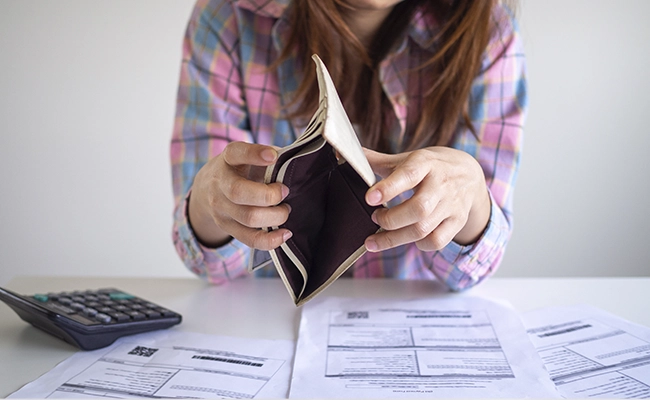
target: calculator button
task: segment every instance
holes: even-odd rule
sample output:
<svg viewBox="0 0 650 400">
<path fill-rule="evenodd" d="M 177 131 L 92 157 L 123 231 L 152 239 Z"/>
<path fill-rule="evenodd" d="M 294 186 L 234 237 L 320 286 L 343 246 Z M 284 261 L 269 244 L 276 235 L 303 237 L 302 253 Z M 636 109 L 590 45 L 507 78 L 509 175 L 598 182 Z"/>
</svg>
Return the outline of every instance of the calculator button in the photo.
<svg viewBox="0 0 650 400">
<path fill-rule="evenodd" d="M 72 309 L 60 304 L 54 303 L 49 303 L 48 306 L 50 309 L 60 314 L 72 314 L 76 311 Z"/>
<path fill-rule="evenodd" d="M 143 305 L 137 304 L 132 304 L 130 307 L 132 310 L 139 311 L 145 308 L 145 307 L 141 306 Z"/>
<path fill-rule="evenodd" d="M 119 322 L 123 322 L 128 321 L 130 320 L 130 316 L 126 314 L 118 312 L 114 312 L 107 314 Z"/>
<path fill-rule="evenodd" d="M 129 300 L 134 298 L 135 296 L 126 293 L 120 292 L 112 292 L 114 293 L 110 293 L 109 296 L 112 300 Z"/>
<path fill-rule="evenodd" d="M 60 297 L 58 301 L 60 303 L 67 306 L 68 304 L 69 306 L 72 302 L 72 300 L 70 298 L 66 297 Z"/>
<path fill-rule="evenodd" d="M 83 312 L 84 314 L 90 317 L 93 317 L 97 315 L 98 313 L 99 312 L 95 309 L 91 308 L 87 308 L 83 310 Z"/>
<path fill-rule="evenodd" d="M 95 317 L 96 320 L 103 323 L 108 323 L 111 321 L 111 317 L 109 315 L 101 313 L 98 313 Z"/>
<path fill-rule="evenodd" d="M 73 314 L 71 315 L 67 315 L 67 317 L 71 319 L 81 323 L 85 325 L 96 325 L 100 322 L 90 319 L 83 315 L 79 314 Z"/>
<path fill-rule="evenodd" d="M 90 295 L 86 295 L 85 298 L 86 301 L 95 302 L 98 300 L 96 296 L 89 294 Z"/>
<path fill-rule="evenodd" d="M 109 300 L 104 300 L 100 302 L 106 306 L 111 306 L 117 303 L 113 302 L 115 301 Z"/>
<path fill-rule="evenodd" d="M 102 304 L 95 301 L 90 301 L 92 302 L 88 302 L 84 304 L 88 307 L 94 308 L 98 308 L 103 306 Z"/>
<path fill-rule="evenodd" d="M 134 320 L 136 321 L 145 319 L 146 317 L 146 315 L 137 311 L 132 311 L 125 313 L 128 315 Z"/>
<path fill-rule="evenodd" d="M 114 312 L 114 310 L 112 308 L 108 307 L 101 307 L 97 309 L 97 310 L 102 313 L 107 313 Z"/>
<path fill-rule="evenodd" d="M 161 312 L 160 313 L 165 317 L 171 317 L 176 316 L 176 313 L 173 312 L 169 310 L 160 308 L 155 311 Z"/>
<path fill-rule="evenodd" d="M 162 316 L 161 313 L 155 311 L 155 310 L 148 309 L 141 312 L 151 319 L 159 318 Z"/>
<path fill-rule="evenodd" d="M 108 295 L 102 294 L 97 296 L 98 301 L 110 301 L 110 297 Z"/>
<path fill-rule="evenodd" d="M 74 302 L 70 304 L 69 303 L 70 308 L 74 309 L 75 310 L 80 311 L 86 308 L 83 304 Z"/>
<path fill-rule="evenodd" d="M 47 302 L 49 299 L 47 295 L 41 294 L 36 294 L 32 297 L 36 300 L 40 302 Z"/>
<path fill-rule="evenodd" d="M 130 311 L 132 310 L 130 308 L 125 306 L 126 305 L 117 305 L 112 307 L 115 310 L 123 312 Z"/>
<path fill-rule="evenodd" d="M 79 296 L 75 296 L 71 298 L 72 301 L 78 303 L 82 303 L 86 300 L 83 297 Z"/>
</svg>

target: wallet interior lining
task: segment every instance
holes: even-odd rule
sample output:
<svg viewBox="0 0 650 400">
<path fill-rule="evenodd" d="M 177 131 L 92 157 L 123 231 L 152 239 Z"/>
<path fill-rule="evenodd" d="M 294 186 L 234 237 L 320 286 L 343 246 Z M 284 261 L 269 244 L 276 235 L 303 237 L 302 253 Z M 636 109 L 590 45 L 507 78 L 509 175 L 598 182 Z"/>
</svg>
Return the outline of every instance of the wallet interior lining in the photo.
<svg viewBox="0 0 650 400">
<path fill-rule="evenodd" d="M 312 250 L 319 246 L 319 233 L 324 222 L 326 205 L 329 175 L 338 163 L 330 145 L 325 142 L 321 136 L 316 139 L 306 144 L 292 158 L 281 165 L 276 174 L 276 181 L 281 182 L 288 186 L 290 190 L 289 194 L 284 201 L 292 207 L 291 218 L 280 227 L 289 229 L 293 234 L 292 238 L 285 242 L 276 253 L 287 279 L 297 298 L 301 296 L 307 283 L 311 268 L 313 255 Z"/>
<path fill-rule="evenodd" d="M 377 207 L 369 206 L 365 201 L 365 196 L 368 186 L 348 162 L 338 166 L 332 173 L 330 177 L 325 222 L 320 230 L 319 239 L 319 245 L 312 259 L 311 269 L 303 296 L 309 296 L 323 285 L 334 276 L 338 277 L 342 273 L 365 252 L 365 239 L 376 232 L 380 228 L 371 220 L 371 215 Z"/>
</svg>

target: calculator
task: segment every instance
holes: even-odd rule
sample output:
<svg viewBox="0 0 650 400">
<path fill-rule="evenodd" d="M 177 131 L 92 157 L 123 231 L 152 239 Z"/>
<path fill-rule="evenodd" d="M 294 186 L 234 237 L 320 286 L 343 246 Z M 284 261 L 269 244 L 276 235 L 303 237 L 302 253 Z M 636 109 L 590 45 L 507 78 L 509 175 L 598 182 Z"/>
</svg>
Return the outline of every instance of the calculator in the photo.
<svg viewBox="0 0 650 400">
<path fill-rule="evenodd" d="M 180 323 L 182 319 L 181 315 L 166 308 L 115 288 L 28 295 L 21 295 L 0 287 L 0 299 L 10 307 L 26 322 L 83 350 L 92 350 L 111 345 L 118 337 L 167 328 Z"/>
</svg>

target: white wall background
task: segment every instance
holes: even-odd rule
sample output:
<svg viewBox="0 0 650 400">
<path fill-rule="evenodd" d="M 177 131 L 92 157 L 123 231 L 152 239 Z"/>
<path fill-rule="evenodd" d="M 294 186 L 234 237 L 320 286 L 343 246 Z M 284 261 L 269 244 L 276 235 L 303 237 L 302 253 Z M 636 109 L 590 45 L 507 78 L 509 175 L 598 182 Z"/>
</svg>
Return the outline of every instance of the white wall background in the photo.
<svg viewBox="0 0 650 400">
<path fill-rule="evenodd" d="M 172 201 L 168 154 L 180 60 L 180 44 L 193 0 L 122 0 L 100 1 L 76 0 L 0 0 L 0 285 L 17 275 L 64 275 L 189 276 L 173 250 L 170 237 Z M 530 113 L 526 130 L 525 151 L 516 194 L 516 229 L 498 276 L 650 276 L 650 201 L 650 167 L 646 159 L 650 141 L 648 126 L 650 83 L 650 2 L 643 0 L 525 0 L 519 11 L 529 64 Z"/>
<path fill-rule="evenodd" d="M 529 67 L 530 111 L 526 127 L 523 161 L 515 196 L 515 230 L 500 276 L 650 276 L 650 167 L 647 152 L 650 147 L 650 96 L 650 0 L 524 0 L 521 12 L 521 26 L 525 41 Z"/>
</svg>

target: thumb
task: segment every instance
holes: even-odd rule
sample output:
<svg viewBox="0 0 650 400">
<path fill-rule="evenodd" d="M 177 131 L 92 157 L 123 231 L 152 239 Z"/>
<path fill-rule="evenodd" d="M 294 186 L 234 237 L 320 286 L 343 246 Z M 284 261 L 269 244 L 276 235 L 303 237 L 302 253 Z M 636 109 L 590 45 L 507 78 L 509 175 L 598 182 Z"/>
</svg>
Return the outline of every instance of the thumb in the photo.
<svg viewBox="0 0 650 400">
<path fill-rule="evenodd" d="M 364 153 L 373 171 L 374 172 L 383 178 L 386 178 L 394 169 L 398 156 L 379 152 L 365 148 L 363 148 Z"/>
</svg>

